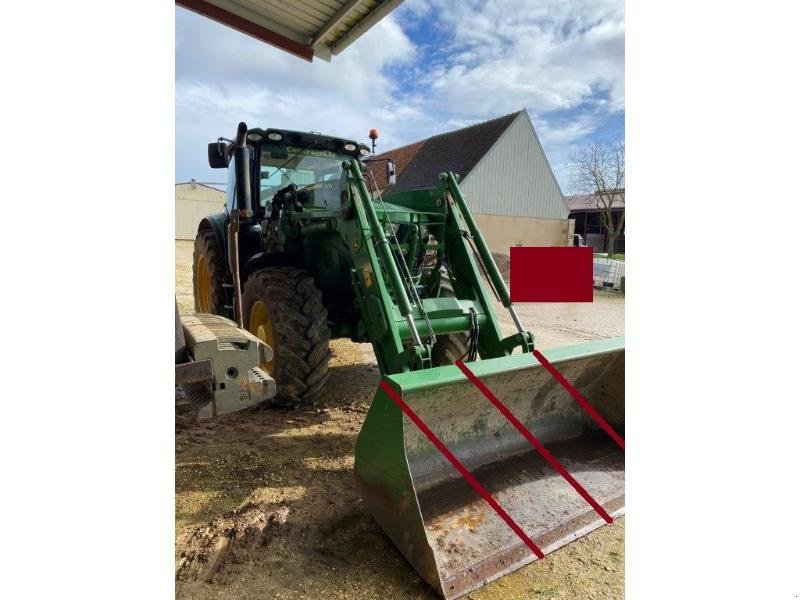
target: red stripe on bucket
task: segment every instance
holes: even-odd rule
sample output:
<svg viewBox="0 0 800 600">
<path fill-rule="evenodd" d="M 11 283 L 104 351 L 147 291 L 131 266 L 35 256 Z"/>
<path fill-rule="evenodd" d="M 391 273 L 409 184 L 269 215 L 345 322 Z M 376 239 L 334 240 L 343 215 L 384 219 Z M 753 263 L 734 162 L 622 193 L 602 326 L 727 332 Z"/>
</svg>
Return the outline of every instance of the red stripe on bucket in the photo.
<svg viewBox="0 0 800 600">
<path fill-rule="evenodd" d="M 386 381 L 382 380 L 379 385 L 399 407 L 447 459 L 473 488 L 495 511 L 533 552 L 539 559 L 544 558 L 544 554 L 540 549 L 525 533 L 522 529 L 505 511 L 488 492 L 438 438 L 416 414 L 389 385 Z"/>
<path fill-rule="evenodd" d="M 569 473 L 565 468 L 545 447 L 477 377 L 462 361 L 456 361 L 456 365 L 481 392 L 528 441 L 541 455 L 592 507 L 607 523 L 612 523 L 612 518 L 606 511 Z"/>
<path fill-rule="evenodd" d="M 533 353 L 536 358 L 581 406 L 616 443 L 624 451 L 624 440 L 583 397 L 549 361 L 538 350 L 534 349 Z"/>
</svg>

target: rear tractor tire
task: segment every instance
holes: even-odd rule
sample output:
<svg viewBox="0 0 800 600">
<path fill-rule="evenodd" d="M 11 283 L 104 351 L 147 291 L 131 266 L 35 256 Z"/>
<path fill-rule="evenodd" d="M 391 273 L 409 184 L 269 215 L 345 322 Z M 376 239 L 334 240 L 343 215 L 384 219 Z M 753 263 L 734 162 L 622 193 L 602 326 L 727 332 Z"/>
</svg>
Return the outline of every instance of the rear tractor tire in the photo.
<svg viewBox="0 0 800 600">
<path fill-rule="evenodd" d="M 225 308 L 226 296 L 223 284 L 227 271 L 225 253 L 219 244 L 213 231 L 209 229 L 204 229 L 199 231 L 195 240 L 193 259 L 193 285 L 195 308 L 196 312 L 208 313 L 226 316 Z"/>
<path fill-rule="evenodd" d="M 313 279 L 304 271 L 290 267 L 269 267 L 254 272 L 245 282 L 242 297 L 244 323 L 246 328 L 274 350 L 271 362 L 260 365 L 276 380 L 277 396 L 271 401 L 272 405 L 290 408 L 313 402 L 322 392 L 329 375 L 328 365 L 331 352 L 329 346 L 330 332 L 327 323 L 327 311 L 322 302 L 322 296 Z"/>
</svg>

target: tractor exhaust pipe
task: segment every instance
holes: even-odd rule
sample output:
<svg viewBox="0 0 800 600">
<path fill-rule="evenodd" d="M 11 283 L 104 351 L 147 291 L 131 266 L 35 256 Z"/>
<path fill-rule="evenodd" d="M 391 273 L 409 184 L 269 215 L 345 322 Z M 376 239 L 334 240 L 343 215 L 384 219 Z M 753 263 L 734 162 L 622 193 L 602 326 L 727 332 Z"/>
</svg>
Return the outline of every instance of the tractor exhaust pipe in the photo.
<svg viewBox="0 0 800 600">
<path fill-rule="evenodd" d="M 239 251 L 238 236 L 240 225 L 240 220 L 248 217 L 251 204 L 251 188 L 250 181 L 251 159 L 250 150 L 247 145 L 247 124 L 240 121 L 237 131 L 234 153 L 234 164 L 236 180 L 236 208 L 232 213 L 228 228 L 229 256 L 229 264 L 232 275 L 234 288 L 234 307 L 235 319 L 240 328 L 245 328 L 242 312 L 241 285 L 239 263 Z"/>
<path fill-rule="evenodd" d="M 251 159 L 246 137 L 248 128 L 245 122 L 240 122 L 238 126 L 234 151 L 235 170 L 236 180 L 236 202 L 238 210 L 246 210 L 251 208 L 250 165 Z"/>
</svg>

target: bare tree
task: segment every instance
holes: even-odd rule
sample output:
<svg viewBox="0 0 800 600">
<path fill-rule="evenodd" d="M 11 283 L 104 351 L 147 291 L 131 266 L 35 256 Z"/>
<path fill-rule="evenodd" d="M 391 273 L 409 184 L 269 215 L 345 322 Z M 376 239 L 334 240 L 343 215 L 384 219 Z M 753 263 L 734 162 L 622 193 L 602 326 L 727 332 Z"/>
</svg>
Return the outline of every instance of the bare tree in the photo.
<svg viewBox="0 0 800 600">
<path fill-rule="evenodd" d="M 625 197 L 625 147 L 623 139 L 609 142 L 595 141 L 581 149 L 577 154 L 572 157 L 568 166 L 571 187 L 575 193 L 593 193 L 597 207 L 600 211 L 603 224 L 607 232 L 607 251 L 609 256 L 613 255 L 616 241 L 623 231 L 625 219 L 624 201 Z M 620 209 L 618 220 L 614 219 L 614 208 Z M 614 203 L 616 198 L 617 203 L 615 208 Z"/>
</svg>

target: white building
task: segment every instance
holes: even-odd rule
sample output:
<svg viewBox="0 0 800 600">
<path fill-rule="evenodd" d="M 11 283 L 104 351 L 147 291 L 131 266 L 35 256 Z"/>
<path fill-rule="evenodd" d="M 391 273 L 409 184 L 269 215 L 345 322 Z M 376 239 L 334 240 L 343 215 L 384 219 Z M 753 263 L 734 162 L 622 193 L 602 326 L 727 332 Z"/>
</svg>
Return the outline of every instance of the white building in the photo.
<svg viewBox="0 0 800 600">
<path fill-rule="evenodd" d="M 493 252 L 509 254 L 511 246 L 563 246 L 572 244 L 572 234 L 567 205 L 526 111 L 521 111 L 451 132 L 442 134 L 377 155 L 371 169 L 380 188 L 385 191 L 399 191 L 436 186 L 438 173 L 451 171 L 461 176 L 460 186 L 466 201 Z M 390 185 L 386 176 L 384 159 L 391 159 L 395 167 L 396 183 Z"/>
<path fill-rule="evenodd" d="M 182 240 L 194 240 L 196 235 L 198 225 L 203 218 L 213 213 L 221 212 L 225 206 L 226 193 L 213 187 L 192 181 L 175 184 L 175 239 Z"/>
</svg>

